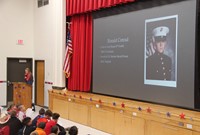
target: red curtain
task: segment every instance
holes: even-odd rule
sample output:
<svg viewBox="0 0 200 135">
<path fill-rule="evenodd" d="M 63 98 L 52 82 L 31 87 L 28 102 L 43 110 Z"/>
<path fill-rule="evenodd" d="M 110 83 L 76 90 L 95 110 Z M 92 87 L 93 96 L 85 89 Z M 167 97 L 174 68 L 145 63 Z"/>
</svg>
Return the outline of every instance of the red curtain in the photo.
<svg viewBox="0 0 200 135">
<path fill-rule="evenodd" d="M 137 0 L 66 0 L 66 5 L 67 9 L 66 12 L 67 16 L 71 16 L 75 14 L 85 13 L 86 12 L 97 10 L 101 8 L 105 8 L 113 6 L 120 4 L 129 2 L 133 2 Z"/>
<path fill-rule="evenodd" d="M 91 82 L 92 64 L 92 15 L 90 14 L 83 14 L 79 15 L 76 15 L 72 16 L 71 21 L 71 34 L 73 50 L 71 65 L 71 74 L 69 78 L 68 79 L 68 89 L 70 90 L 89 91 L 90 91 Z M 80 0 L 79 2 L 80 2 L 84 0 Z"/>
</svg>

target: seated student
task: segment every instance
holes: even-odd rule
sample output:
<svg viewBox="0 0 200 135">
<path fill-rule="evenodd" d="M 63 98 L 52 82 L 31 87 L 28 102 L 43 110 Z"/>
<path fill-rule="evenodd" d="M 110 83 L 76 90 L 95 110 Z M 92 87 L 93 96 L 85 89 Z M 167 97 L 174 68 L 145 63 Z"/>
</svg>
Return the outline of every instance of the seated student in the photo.
<svg viewBox="0 0 200 135">
<path fill-rule="evenodd" d="M 43 118 L 45 113 L 44 107 L 43 109 L 42 107 L 39 111 L 39 115 L 34 118 L 32 122 L 32 126 L 36 126 L 37 125 L 37 121 L 39 118 Z"/>
<path fill-rule="evenodd" d="M 58 127 L 56 125 L 51 128 L 51 133 L 48 135 L 58 135 Z"/>
<path fill-rule="evenodd" d="M 50 110 L 46 110 L 45 115 L 43 118 L 39 118 L 37 121 L 37 125 L 41 122 L 45 122 L 46 123 L 51 120 L 52 115 L 52 111 Z"/>
<path fill-rule="evenodd" d="M 71 135 L 78 135 L 78 128 L 76 126 L 72 126 L 69 130 L 68 134 Z"/>
<path fill-rule="evenodd" d="M 17 112 L 17 117 L 21 122 L 26 116 L 26 111 L 24 105 L 20 104 L 18 106 L 17 104 L 18 114 Z"/>
<path fill-rule="evenodd" d="M 66 129 L 57 123 L 58 124 L 56 124 L 59 130 L 59 131 L 58 135 L 66 135 L 66 130 L 68 129 Z"/>
<path fill-rule="evenodd" d="M 47 135 L 44 130 L 44 129 L 46 125 L 46 123 L 44 122 L 40 122 L 42 123 L 38 123 L 38 125 L 35 131 L 34 131 L 29 135 Z"/>
<path fill-rule="evenodd" d="M 10 129 L 10 135 L 15 135 L 17 132 L 18 134 L 18 132 L 22 127 L 23 126 L 21 122 L 16 116 L 16 111 L 12 111 L 10 114 L 10 116 L 11 116 L 9 121 L 8 121 Z"/>
<path fill-rule="evenodd" d="M 22 124 L 24 125 L 22 129 L 20 130 L 18 135 L 30 135 L 30 133 L 34 131 L 36 128 L 37 127 L 32 126 L 32 121 L 30 117 L 27 117 L 23 119 Z"/>
<path fill-rule="evenodd" d="M 7 112 L 9 115 L 9 112 L 13 111 L 17 111 L 17 108 L 15 104 L 12 104 L 8 107 Z"/>
<path fill-rule="evenodd" d="M 46 125 L 45 129 L 44 129 L 47 135 L 49 135 L 51 131 L 51 128 L 56 125 L 60 116 L 58 113 L 53 113 L 52 118 L 52 120 L 48 121 L 46 124 Z"/>
<path fill-rule="evenodd" d="M 16 135 L 21 128 L 22 128 L 22 124 L 20 120 L 16 117 L 16 111 L 11 111 L 9 112 L 10 116 L 11 117 L 7 117 L 9 118 L 8 122 L 7 120 L 6 123 L 0 124 L 0 128 L 7 127 L 9 127 L 9 134 L 12 135 Z"/>
</svg>

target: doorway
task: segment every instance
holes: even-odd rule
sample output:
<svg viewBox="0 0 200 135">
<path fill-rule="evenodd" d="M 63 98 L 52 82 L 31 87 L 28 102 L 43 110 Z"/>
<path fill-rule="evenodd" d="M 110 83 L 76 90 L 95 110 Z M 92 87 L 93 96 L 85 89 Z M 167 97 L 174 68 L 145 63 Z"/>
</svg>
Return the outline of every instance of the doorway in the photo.
<svg viewBox="0 0 200 135">
<path fill-rule="evenodd" d="M 13 101 L 13 87 L 12 82 L 24 82 L 24 78 L 25 68 L 29 68 L 32 72 L 32 58 L 7 58 L 7 106 L 8 104 L 8 103 L 12 103 Z"/>
<path fill-rule="evenodd" d="M 36 60 L 35 63 L 35 101 L 36 105 L 43 106 L 44 106 L 44 86 L 45 70 L 45 61 L 43 60 Z"/>
</svg>

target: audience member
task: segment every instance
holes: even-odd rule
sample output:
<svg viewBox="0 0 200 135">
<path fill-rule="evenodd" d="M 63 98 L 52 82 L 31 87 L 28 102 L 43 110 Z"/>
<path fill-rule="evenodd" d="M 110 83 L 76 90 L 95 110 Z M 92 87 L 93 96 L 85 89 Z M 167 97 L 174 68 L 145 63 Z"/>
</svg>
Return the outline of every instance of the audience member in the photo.
<svg viewBox="0 0 200 135">
<path fill-rule="evenodd" d="M 1 124 L 0 123 L 0 128 L 7 127 L 9 128 L 9 134 L 12 135 L 16 135 L 21 128 L 22 128 L 22 124 L 20 120 L 16 117 L 16 111 L 10 111 L 9 113 L 10 117 L 9 118 L 8 116 L 9 120 L 5 122 L 7 123 Z"/>
<path fill-rule="evenodd" d="M 30 117 L 27 117 L 23 119 L 22 124 L 25 126 L 19 131 L 19 135 L 30 135 L 31 131 L 32 132 L 37 128 L 33 126 L 32 125 L 32 121 Z"/>
<path fill-rule="evenodd" d="M 18 135 L 66 135 L 66 129 L 58 124 L 58 120 L 60 116 L 58 113 L 52 113 L 52 111 L 50 110 L 45 111 L 42 107 L 39 111 L 39 112 L 38 116 L 35 117 L 33 121 L 32 121 L 30 117 L 26 117 L 25 113 L 25 109 L 24 105 L 21 105 L 21 104 L 16 107 L 16 106 L 17 105 L 13 104 L 6 110 L 8 111 L 8 115 L 6 115 L 0 119 L 0 135 L 1 133 L 5 134 L 16 135 L 18 132 Z M 78 128 L 75 126 L 73 126 L 68 129 L 68 135 L 78 135 Z M 52 121 L 51 119 L 52 116 Z M 37 129 L 36 127 L 37 124 Z M 22 124 L 21 122 L 22 120 Z"/>
<path fill-rule="evenodd" d="M 10 114 L 10 116 L 11 116 L 9 121 L 8 121 L 10 129 L 10 135 L 15 135 L 17 132 L 18 134 L 18 132 L 22 127 L 23 126 L 21 122 L 16 116 L 16 114 L 17 116 L 16 111 L 12 111 Z"/>
<path fill-rule="evenodd" d="M 59 130 L 59 131 L 58 135 L 66 135 L 66 129 L 57 123 L 58 124 L 56 124 Z"/>
<path fill-rule="evenodd" d="M 51 133 L 48 135 L 58 135 L 58 127 L 56 125 L 51 128 Z"/>
<path fill-rule="evenodd" d="M 17 104 L 18 114 L 17 112 L 17 117 L 21 122 L 26 116 L 26 111 L 24 105 L 20 104 L 18 106 Z"/>
<path fill-rule="evenodd" d="M 10 129 L 8 125 L 9 124 L 5 124 L 9 121 L 10 118 L 10 115 L 2 113 L 1 112 L 0 121 L 0 135 L 9 135 L 10 133 Z"/>
<path fill-rule="evenodd" d="M 47 135 L 49 135 L 51 131 L 51 128 L 56 125 L 60 116 L 58 113 L 53 113 L 52 118 L 52 120 L 48 121 L 46 124 L 46 125 L 45 129 L 44 129 Z"/>
<path fill-rule="evenodd" d="M 33 119 L 32 124 L 33 126 L 37 126 L 37 121 L 39 118 L 43 118 L 45 113 L 44 107 L 43 109 L 42 107 L 39 111 L 39 114 Z"/>
<path fill-rule="evenodd" d="M 47 122 L 51 120 L 52 115 L 52 111 L 51 110 L 47 110 L 45 113 L 45 117 L 41 118 L 40 117 L 37 121 L 37 125 L 41 122 L 47 123 Z"/>
<path fill-rule="evenodd" d="M 17 108 L 15 104 L 12 104 L 8 107 L 7 111 L 8 115 L 11 111 L 17 111 Z"/>
<path fill-rule="evenodd" d="M 69 130 L 68 134 L 69 132 L 69 135 L 78 135 L 78 128 L 76 126 L 72 126 Z"/>
<path fill-rule="evenodd" d="M 38 124 L 38 125 L 35 131 L 32 132 L 31 135 L 36 135 L 34 134 L 39 135 L 47 135 L 44 130 L 44 129 L 46 125 L 46 123 L 45 122 L 41 122 L 39 123 Z"/>
</svg>

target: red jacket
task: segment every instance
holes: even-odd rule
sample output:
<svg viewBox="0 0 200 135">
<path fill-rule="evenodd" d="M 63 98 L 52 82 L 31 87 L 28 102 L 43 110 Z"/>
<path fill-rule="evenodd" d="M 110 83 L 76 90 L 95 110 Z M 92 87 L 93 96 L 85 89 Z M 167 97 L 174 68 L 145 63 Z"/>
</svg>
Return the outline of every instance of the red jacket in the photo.
<svg viewBox="0 0 200 135">
<path fill-rule="evenodd" d="M 26 73 L 28 74 L 25 73 L 24 79 L 27 81 L 29 81 L 31 78 L 31 73 Z"/>
<path fill-rule="evenodd" d="M 57 122 L 53 120 L 49 120 L 51 121 L 47 122 L 44 130 L 46 133 L 48 135 L 51 133 L 51 128 L 57 124 Z"/>
<path fill-rule="evenodd" d="M 49 121 L 51 121 L 45 117 L 41 118 L 40 117 L 37 121 L 37 127 L 38 125 L 38 124 L 42 122 L 47 123 Z"/>
</svg>

